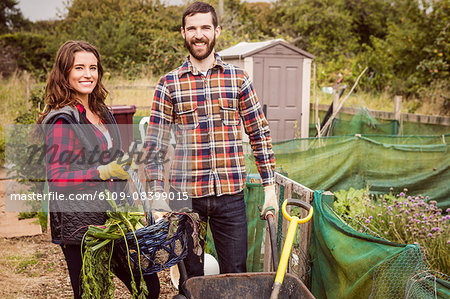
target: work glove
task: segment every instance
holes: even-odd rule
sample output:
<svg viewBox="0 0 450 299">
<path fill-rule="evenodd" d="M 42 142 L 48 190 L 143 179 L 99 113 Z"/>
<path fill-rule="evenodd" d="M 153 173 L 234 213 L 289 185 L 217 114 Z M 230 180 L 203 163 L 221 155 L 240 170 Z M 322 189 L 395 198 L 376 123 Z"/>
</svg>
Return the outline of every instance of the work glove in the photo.
<svg viewBox="0 0 450 299">
<path fill-rule="evenodd" d="M 127 155 L 125 155 L 105 165 L 101 165 L 97 167 L 99 174 L 100 179 L 105 180 L 112 178 L 112 177 L 117 178 L 124 180 L 129 178 L 129 174 L 125 170 L 128 166 L 136 170 L 137 167 L 133 160 Z"/>
<path fill-rule="evenodd" d="M 264 187 L 264 203 L 261 212 L 260 217 L 261 215 L 261 219 L 264 219 L 266 214 L 268 211 L 272 211 L 275 216 L 278 212 L 279 208 L 278 201 L 275 190 L 275 184 L 271 184 L 273 185 L 268 185 Z"/>
</svg>

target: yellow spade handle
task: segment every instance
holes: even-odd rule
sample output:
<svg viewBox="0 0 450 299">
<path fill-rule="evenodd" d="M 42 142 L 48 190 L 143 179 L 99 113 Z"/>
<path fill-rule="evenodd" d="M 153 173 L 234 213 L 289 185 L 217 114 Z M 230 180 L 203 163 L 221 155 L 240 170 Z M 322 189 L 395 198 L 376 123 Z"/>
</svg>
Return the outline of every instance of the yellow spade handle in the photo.
<svg viewBox="0 0 450 299">
<path fill-rule="evenodd" d="M 289 200 L 285 200 L 283 203 L 282 208 L 282 212 L 285 218 L 291 222 L 292 223 L 294 218 L 296 218 L 296 223 L 299 224 L 305 223 L 309 221 L 312 217 L 313 213 L 313 209 L 312 206 L 309 210 L 309 214 L 304 218 L 300 219 L 299 218 L 295 216 L 293 217 L 287 213 L 286 209 L 288 201 Z"/>
<path fill-rule="evenodd" d="M 298 223 L 298 217 L 294 216 L 290 222 L 284 246 L 282 252 L 275 280 L 275 282 L 280 282 L 278 283 L 282 284 L 287 267 L 288 262 L 293 243 Z"/>
<path fill-rule="evenodd" d="M 278 269 L 276 274 L 275 283 L 279 283 L 282 284 L 286 270 L 287 266 L 295 235 L 298 224 L 304 223 L 310 220 L 313 214 L 313 208 L 311 207 L 308 215 L 304 218 L 300 219 L 296 216 L 292 216 L 287 213 L 286 208 L 288 200 L 285 200 L 282 206 L 282 212 L 285 218 L 290 221 L 287 234 L 283 248 Z"/>
</svg>

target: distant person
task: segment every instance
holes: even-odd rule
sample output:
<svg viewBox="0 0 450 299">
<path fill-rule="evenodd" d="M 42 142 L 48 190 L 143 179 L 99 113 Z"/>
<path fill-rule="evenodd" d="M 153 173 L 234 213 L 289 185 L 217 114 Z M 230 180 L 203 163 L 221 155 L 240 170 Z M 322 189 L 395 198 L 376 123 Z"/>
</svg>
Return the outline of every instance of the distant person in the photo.
<svg viewBox="0 0 450 299">
<path fill-rule="evenodd" d="M 69 197 L 78 194 L 96 195 L 107 190 L 114 192 L 122 192 L 129 174 L 121 167 L 130 163 L 131 159 L 116 158 L 122 154 L 120 134 L 114 118 L 105 103 L 107 92 L 102 83 L 103 69 L 97 49 L 92 45 L 84 41 L 68 41 L 62 45 L 58 51 L 54 65 L 47 80 L 46 93 L 46 108 L 37 123 L 43 124 L 47 148 L 53 148 L 46 153 L 46 173 L 50 191 L 57 192 L 65 195 L 64 201 L 50 202 L 50 221 L 52 242 L 60 245 L 65 257 L 75 298 L 81 298 L 80 275 L 82 267 L 81 245 L 83 236 L 89 225 L 103 225 L 107 219 L 106 211 L 109 203 L 99 200 L 98 195 L 93 201 L 71 201 Z M 155 275 L 145 276 L 149 292 L 148 298 L 158 298 L 160 287 L 158 277 Z M 127 265 L 120 265 L 114 271 L 131 291 L 131 276 Z M 139 287 L 140 278 L 135 280 Z"/>
<path fill-rule="evenodd" d="M 175 129 L 176 143 L 170 176 L 171 192 L 167 196 L 171 205 L 180 192 L 191 197 L 193 210 L 199 213 L 201 219 L 209 222 L 218 256 L 221 273 L 246 272 L 247 242 L 247 223 L 244 193 L 246 174 L 242 142 L 242 126 L 248 135 L 264 188 L 265 195 L 262 211 L 270 208 L 278 212 L 278 201 L 275 194 L 274 175 L 275 161 L 268 124 L 250 79 L 245 71 L 232 65 L 224 63 L 214 49 L 215 43 L 221 32 L 215 10 L 211 5 L 203 2 L 195 2 L 187 7 L 183 15 L 181 31 L 189 55 L 181 66 L 163 76 L 156 87 L 150 118 L 146 143 L 147 150 L 162 161 L 167 151 L 171 127 Z M 147 174 L 154 192 L 163 192 L 163 165 L 153 159 L 147 168 Z M 203 257 L 199 257 L 192 253 L 191 242 L 185 262 L 189 277 L 203 275 Z"/>
</svg>

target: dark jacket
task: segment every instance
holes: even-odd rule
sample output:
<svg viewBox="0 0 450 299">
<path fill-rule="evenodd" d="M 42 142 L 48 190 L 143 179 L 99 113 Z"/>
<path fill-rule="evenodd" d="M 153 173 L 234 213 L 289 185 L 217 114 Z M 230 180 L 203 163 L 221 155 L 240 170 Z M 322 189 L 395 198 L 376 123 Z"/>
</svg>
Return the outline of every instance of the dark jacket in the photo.
<svg viewBox="0 0 450 299">
<path fill-rule="evenodd" d="M 109 204 L 106 200 L 101 200 L 98 195 L 106 189 L 116 192 L 122 192 L 126 184 L 126 181 L 103 181 L 98 177 L 98 182 L 93 186 L 88 185 L 82 190 L 70 190 L 70 186 L 64 192 L 67 197 L 71 193 L 79 193 L 96 195 L 93 200 L 85 201 L 51 201 L 49 205 L 52 242 L 59 244 L 80 244 L 88 225 L 101 225 L 105 223 L 107 216 L 105 211 L 110 208 Z M 95 134 L 94 128 L 89 122 L 84 115 L 80 113 L 77 109 L 66 106 L 62 109 L 51 111 L 43 121 L 44 131 L 47 134 L 52 128 L 52 126 L 57 120 L 62 119 L 69 123 L 75 134 L 85 150 L 86 157 L 91 157 L 94 159 L 79 159 L 69 163 L 69 171 L 85 170 L 100 165 L 100 154 L 101 142 Z M 120 132 L 113 116 L 108 110 L 108 114 L 104 118 L 113 143 L 113 148 L 109 150 L 113 153 L 121 150 Z M 53 191 L 52 183 L 49 180 L 49 191 Z"/>
</svg>

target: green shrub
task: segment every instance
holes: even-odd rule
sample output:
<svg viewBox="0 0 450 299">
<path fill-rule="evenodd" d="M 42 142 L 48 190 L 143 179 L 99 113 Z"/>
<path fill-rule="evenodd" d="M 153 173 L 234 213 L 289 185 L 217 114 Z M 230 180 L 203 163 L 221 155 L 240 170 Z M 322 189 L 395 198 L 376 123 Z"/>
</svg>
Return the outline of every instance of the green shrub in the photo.
<svg viewBox="0 0 450 299">
<path fill-rule="evenodd" d="M 8 34 L 0 35 L 0 43 L 5 47 L 9 47 L 18 51 L 18 57 L 15 56 L 18 67 L 22 70 L 26 70 L 32 72 L 42 78 L 44 78 L 52 63 L 52 54 L 47 46 L 47 40 L 46 36 L 40 34 L 27 32 L 17 32 Z"/>
<path fill-rule="evenodd" d="M 35 124 L 38 117 L 38 111 L 42 111 L 44 106 L 45 90 L 45 86 L 35 86 L 31 91 L 30 95 L 31 109 L 25 111 L 21 111 L 19 116 L 15 118 L 15 123 L 20 124 Z"/>
</svg>

